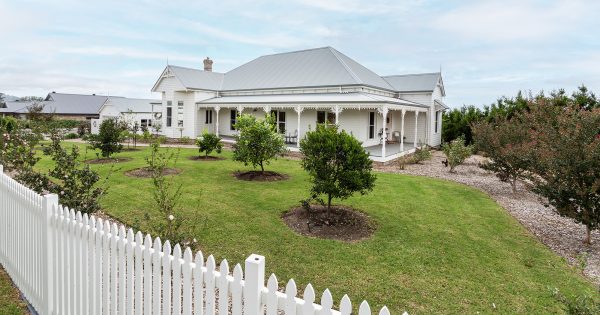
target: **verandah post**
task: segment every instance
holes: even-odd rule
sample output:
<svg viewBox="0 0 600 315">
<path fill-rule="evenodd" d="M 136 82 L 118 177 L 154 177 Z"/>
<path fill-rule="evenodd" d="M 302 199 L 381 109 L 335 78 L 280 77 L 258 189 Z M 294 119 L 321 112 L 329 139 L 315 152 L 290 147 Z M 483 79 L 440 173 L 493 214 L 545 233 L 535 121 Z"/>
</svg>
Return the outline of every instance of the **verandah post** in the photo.
<svg viewBox="0 0 600 315">
<path fill-rule="evenodd" d="M 245 280 L 243 293 L 244 305 L 244 315 L 255 315 L 262 314 L 261 305 L 261 295 L 265 280 L 265 260 L 264 256 L 252 254 L 245 261 Z"/>
<path fill-rule="evenodd" d="M 45 221 L 43 234 L 46 240 L 46 245 L 43 250 L 46 267 L 44 274 L 44 294 L 43 292 L 44 313 L 49 315 L 55 312 L 53 303 L 54 285 L 54 252 L 53 248 L 54 244 L 54 234 L 51 225 L 52 215 L 58 208 L 58 195 L 54 194 L 48 194 L 43 196 L 43 208 L 45 217 Z"/>
</svg>

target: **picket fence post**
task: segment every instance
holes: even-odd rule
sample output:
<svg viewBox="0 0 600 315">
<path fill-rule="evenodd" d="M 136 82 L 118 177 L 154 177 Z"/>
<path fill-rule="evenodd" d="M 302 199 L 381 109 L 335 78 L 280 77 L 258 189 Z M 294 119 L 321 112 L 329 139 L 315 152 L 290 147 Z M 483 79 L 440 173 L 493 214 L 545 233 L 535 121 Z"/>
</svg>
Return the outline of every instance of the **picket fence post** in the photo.
<svg viewBox="0 0 600 315">
<path fill-rule="evenodd" d="M 245 280 L 243 292 L 244 306 L 244 315 L 255 315 L 262 314 L 261 298 L 262 290 L 264 286 L 265 278 L 265 257 L 260 255 L 252 254 L 245 261 Z"/>
<path fill-rule="evenodd" d="M 52 217 L 58 209 L 58 195 L 54 194 L 48 194 L 43 196 L 43 208 L 45 216 L 45 221 L 43 225 L 43 234 L 46 239 L 46 245 L 44 249 L 44 256 L 43 258 L 46 264 L 46 268 L 44 278 L 44 291 L 43 302 L 45 305 L 44 313 L 49 315 L 55 312 L 53 303 L 54 299 L 53 295 L 54 293 L 54 252 L 53 248 L 55 243 L 53 229 L 51 225 L 53 219 Z"/>
</svg>

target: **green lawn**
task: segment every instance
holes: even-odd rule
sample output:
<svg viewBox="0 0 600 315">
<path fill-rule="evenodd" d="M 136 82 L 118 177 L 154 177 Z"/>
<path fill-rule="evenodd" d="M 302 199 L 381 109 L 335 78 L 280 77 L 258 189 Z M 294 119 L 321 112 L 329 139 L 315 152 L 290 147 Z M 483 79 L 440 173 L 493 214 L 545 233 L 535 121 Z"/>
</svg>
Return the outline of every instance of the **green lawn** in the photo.
<svg viewBox="0 0 600 315">
<path fill-rule="evenodd" d="M 231 160 L 231 152 L 224 151 L 225 161 L 188 161 L 197 150 L 182 150 L 178 165 L 183 171 L 176 179 L 183 184 L 183 206 L 191 219 L 187 223 L 193 227 L 193 237 L 197 238 L 205 255 L 212 254 L 219 260 L 227 257 L 231 267 L 252 253 L 266 256 L 268 274 L 275 273 L 281 282 L 293 277 L 301 288 L 310 282 L 320 292 L 329 287 L 337 301 L 347 292 L 356 306 L 361 299 L 367 299 L 374 310 L 386 304 L 395 315 L 407 309 L 411 314 L 444 313 L 561 313 L 563 307 L 552 297 L 549 288 L 557 287 L 568 295 L 595 292 L 593 285 L 574 271 L 560 258 L 535 239 L 532 235 L 485 194 L 469 187 L 442 180 L 392 174 L 379 173 L 374 192 L 365 196 L 356 196 L 343 202 L 369 214 L 378 227 L 372 239 L 353 244 L 310 238 L 295 234 L 280 219 L 281 214 L 307 196 L 308 179 L 297 161 L 282 159 L 273 162 L 267 169 L 289 174 L 291 178 L 287 181 L 262 183 L 239 181 L 231 175 L 233 171 L 247 169 L 243 165 Z M 143 166 L 148 149 L 141 151 L 121 153 L 117 156 L 133 157 L 133 161 L 118 164 L 110 179 L 110 189 L 102 204 L 108 214 L 128 224 L 143 220 L 143 214 L 153 208 L 150 179 L 131 178 L 123 175 L 124 171 Z M 111 166 L 93 165 L 104 174 Z M 48 168 L 50 161 L 46 159 L 39 164 L 44 169 Z"/>
<path fill-rule="evenodd" d="M 4 269 L 0 265 L 0 314 L 4 315 L 15 314 L 27 314 L 27 309 L 24 302 L 20 298 L 20 294 L 18 290 L 14 287 L 10 278 Z"/>
</svg>

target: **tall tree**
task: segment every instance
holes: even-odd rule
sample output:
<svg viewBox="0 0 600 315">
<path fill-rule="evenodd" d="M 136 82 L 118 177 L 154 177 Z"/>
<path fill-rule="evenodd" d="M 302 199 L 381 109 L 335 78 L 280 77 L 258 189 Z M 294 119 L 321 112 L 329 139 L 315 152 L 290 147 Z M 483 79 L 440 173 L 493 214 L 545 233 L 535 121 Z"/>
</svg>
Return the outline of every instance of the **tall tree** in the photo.
<svg viewBox="0 0 600 315">
<path fill-rule="evenodd" d="M 525 115 L 531 125 L 530 141 L 534 147 L 535 161 L 531 169 L 534 174 L 531 178 L 535 186 L 534 191 L 548 199 L 549 203 L 555 206 L 558 213 L 563 216 L 569 217 L 586 226 L 586 236 L 584 240 L 587 244 L 591 243 L 591 231 L 600 227 L 600 108 L 582 107 L 578 95 L 566 99 L 561 95 L 556 94 L 548 98 L 540 98 L 530 104 L 530 112 Z"/>
</svg>

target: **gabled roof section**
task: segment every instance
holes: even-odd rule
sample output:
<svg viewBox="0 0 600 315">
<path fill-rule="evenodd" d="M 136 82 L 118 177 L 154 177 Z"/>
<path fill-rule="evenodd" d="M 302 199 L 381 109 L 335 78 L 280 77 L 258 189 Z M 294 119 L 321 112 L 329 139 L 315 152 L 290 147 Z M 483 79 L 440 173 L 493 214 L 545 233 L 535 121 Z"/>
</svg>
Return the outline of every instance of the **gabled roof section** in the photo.
<svg viewBox="0 0 600 315">
<path fill-rule="evenodd" d="M 443 95 L 445 93 L 441 79 L 441 72 L 436 72 L 434 73 L 413 74 L 401 75 L 394 75 L 381 77 L 384 79 L 397 91 L 401 93 L 404 92 L 432 92 L 440 82 L 442 91 Z"/>
<path fill-rule="evenodd" d="M 159 78 L 152 89 L 154 92 L 163 78 L 171 75 L 177 78 L 185 89 L 195 89 L 216 91 L 220 90 L 223 82 L 224 73 L 220 73 L 201 70 L 171 65 L 168 65 Z"/>
<path fill-rule="evenodd" d="M 352 85 L 368 85 L 385 89 L 392 90 L 391 86 L 378 75 L 331 47 L 305 50 L 262 56 L 255 59 L 226 73 L 222 90 L 276 89 L 281 88 Z"/>
<path fill-rule="evenodd" d="M 53 92 L 48 94 L 44 102 L 45 106 L 44 112 L 54 112 L 57 114 L 90 114 L 94 115 L 98 114 L 102 106 L 108 98 L 108 96 L 96 95 L 70 94 Z"/>
</svg>

